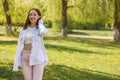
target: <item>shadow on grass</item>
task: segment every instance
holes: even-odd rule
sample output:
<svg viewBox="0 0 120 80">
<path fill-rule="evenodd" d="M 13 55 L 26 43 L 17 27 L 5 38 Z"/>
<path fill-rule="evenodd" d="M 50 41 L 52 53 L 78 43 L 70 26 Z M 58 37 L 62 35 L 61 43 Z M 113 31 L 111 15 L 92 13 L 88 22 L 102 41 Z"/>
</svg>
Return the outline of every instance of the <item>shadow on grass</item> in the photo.
<svg viewBox="0 0 120 80">
<path fill-rule="evenodd" d="M 94 47 L 102 49 L 106 48 L 104 49 L 110 49 L 114 50 L 115 49 L 116 51 L 117 47 L 119 50 L 120 44 L 120 43 L 116 43 L 111 41 L 104 40 L 94 39 L 88 39 L 80 38 L 68 37 L 64 37 L 58 36 L 50 37 L 46 36 L 45 38 L 44 36 L 44 40 L 46 40 L 48 42 L 52 42 L 56 41 L 56 43 L 54 44 L 45 44 L 46 48 L 60 51 L 66 51 L 72 53 L 72 52 L 85 53 L 89 53 L 102 54 L 106 54 L 101 52 L 96 51 L 92 50 L 94 51 L 80 48 L 80 45 L 79 47 L 74 45 L 72 48 L 71 44 L 69 47 L 69 43 L 72 42 L 73 44 L 76 43 L 74 44 L 79 43 L 77 44 L 81 43 L 79 44 L 84 44 L 90 47 Z M 0 41 L 0 44 L 3 45 L 17 45 L 17 41 L 16 40 L 12 40 L 10 41 Z M 60 43 L 64 45 L 57 45 L 57 43 Z M 68 44 L 66 44 L 67 41 Z M 108 53 L 111 54 L 113 53 Z"/>
<path fill-rule="evenodd" d="M 74 46 L 72 47 L 72 46 L 69 46 L 67 45 L 67 46 L 66 45 L 57 45 L 57 44 L 45 44 L 46 49 L 58 50 L 57 51 L 66 51 L 70 53 L 73 53 L 73 52 L 78 52 L 78 53 L 86 53 L 86 54 L 93 53 L 93 54 L 104 54 L 104 55 L 108 55 L 108 54 L 105 54 L 101 52 L 98 53 L 98 51 L 92 51 L 92 50 L 83 49 L 76 46 Z M 4 46 L 4 45 L 17 45 L 17 41 L 13 40 L 12 41 L 0 41 L 0 44 Z M 96 43 L 96 44 L 94 43 L 92 46 L 99 47 L 101 46 L 101 48 L 107 48 L 111 46 L 106 46 L 104 44 L 98 44 Z M 84 43 L 84 44 L 88 44 L 88 43 Z M 87 39 L 86 41 L 88 41 Z M 112 53 L 110 53 L 111 55 Z M 83 42 L 80 42 L 83 43 Z M 90 42 L 89 42 L 90 43 Z M 95 45 L 96 45 L 96 46 Z M 110 49 L 110 48 L 109 48 Z M 113 48 L 112 49 L 113 49 Z"/>
<path fill-rule="evenodd" d="M 48 41 L 49 40 L 53 40 L 54 42 L 54 40 L 59 42 L 62 41 L 68 41 L 68 43 L 72 42 L 77 43 L 87 44 L 88 45 L 94 47 L 102 48 L 111 49 L 118 48 L 119 50 L 120 44 L 120 43 L 117 43 L 110 40 L 106 40 L 96 39 L 91 39 L 87 38 L 89 39 L 84 38 L 74 37 L 62 37 L 60 36 L 50 37 L 46 36 L 48 37 L 43 38 Z M 69 45 L 70 44 L 68 44 L 68 45 Z"/>
<path fill-rule="evenodd" d="M 4 65 L 0 65 L 0 80 L 2 79 L 5 80 L 24 80 L 23 77 L 22 72 L 20 71 L 16 72 L 12 71 L 12 65 L 6 64 L 8 65 L 2 64 Z"/>
<path fill-rule="evenodd" d="M 105 49 L 103 48 L 109 49 L 113 49 L 111 50 L 118 48 L 119 50 L 120 44 L 118 43 L 116 43 L 102 40 L 90 39 L 78 38 L 68 37 L 64 37 L 66 38 L 57 36 L 55 37 L 45 37 L 43 38 L 49 42 L 50 41 L 51 42 L 52 41 L 53 43 L 54 40 L 58 42 L 57 43 L 63 42 L 63 43 L 60 44 L 63 44 L 63 45 L 58 45 L 55 43 L 56 44 L 45 44 L 45 46 L 46 48 L 60 51 L 66 51 L 72 53 L 73 52 L 84 53 L 88 53 L 101 54 L 105 54 L 101 52 L 98 53 L 98 51 L 94 51 L 80 48 L 80 45 L 79 47 L 74 45 L 72 48 L 71 44 L 69 47 L 69 43 L 72 42 L 76 44 L 76 43 L 80 44 L 78 43 L 83 44 L 85 44 L 92 47 L 96 47 L 102 49 L 102 48 Z M 3 45 L 17 45 L 17 41 L 16 40 L 12 40 L 10 41 L 0 41 L 0 44 Z M 67 40 L 68 45 L 65 45 L 64 46 L 64 41 L 65 43 Z M 111 54 L 113 53 L 108 53 Z"/>
<path fill-rule="evenodd" d="M 97 52 L 89 51 L 87 50 L 77 49 L 73 47 L 69 47 L 65 46 L 57 45 L 45 44 L 46 48 L 48 49 L 57 50 L 58 52 L 61 51 L 66 51 L 70 53 L 74 52 L 83 53 L 99 53 Z"/>
<path fill-rule="evenodd" d="M 54 64 L 50 65 L 46 68 L 44 76 L 44 80 L 119 80 L 120 78 L 120 76 L 107 73 L 100 72 L 96 71 L 94 71 L 87 69 L 83 69 L 77 70 L 79 69 L 74 69 L 74 68 L 63 65 L 59 65 Z"/>
<path fill-rule="evenodd" d="M 5 41 L 1 41 L 0 39 L 0 44 L 3 45 L 13 45 L 17 44 L 17 41 L 15 40 Z"/>
<path fill-rule="evenodd" d="M 43 75 L 43 80 L 120 80 L 120 76 L 112 74 L 102 72 L 94 71 L 87 69 L 80 69 L 80 70 L 70 67 L 64 65 L 60 65 L 52 64 L 50 65 L 49 65 L 45 68 L 44 77 Z M 0 79 L 11 80 L 24 80 L 23 77 L 22 73 L 21 71 L 17 72 L 13 72 L 12 69 L 12 65 L 8 65 L 2 66 L 0 64 Z"/>
<path fill-rule="evenodd" d="M 0 36 L 5 36 L 8 37 L 6 36 L 10 37 L 14 37 L 18 38 L 19 34 L 19 32 L 13 32 L 10 34 L 4 33 L 0 33 Z"/>
</svg>

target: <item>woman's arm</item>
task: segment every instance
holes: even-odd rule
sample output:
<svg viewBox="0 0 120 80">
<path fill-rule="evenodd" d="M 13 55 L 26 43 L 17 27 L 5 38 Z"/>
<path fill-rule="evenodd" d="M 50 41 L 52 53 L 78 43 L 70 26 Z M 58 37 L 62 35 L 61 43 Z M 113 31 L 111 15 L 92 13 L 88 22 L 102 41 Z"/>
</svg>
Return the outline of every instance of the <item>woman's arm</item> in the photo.
<svg viewBox="0 0 120 80">
<path fill-rule="evenodd" d="M 40 31 L 40 35 L 46 34 L 48 31 L 46 27 L 44 25 L 42 20 L 41 18 L 38 22 L 38 27 Z"/>
</svg>

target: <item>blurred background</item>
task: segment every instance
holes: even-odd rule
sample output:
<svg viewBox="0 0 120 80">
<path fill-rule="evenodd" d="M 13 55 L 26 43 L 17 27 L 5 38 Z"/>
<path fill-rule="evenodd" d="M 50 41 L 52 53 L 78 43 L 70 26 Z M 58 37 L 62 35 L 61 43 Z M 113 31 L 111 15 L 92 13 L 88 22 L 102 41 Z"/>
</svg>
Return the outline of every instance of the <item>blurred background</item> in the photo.
<svg viewBox="0 0 120 80">
<path fill-rule="evenodd" d="M 61 0 L 2 0 L 0 2 L 1 7 L 0 10 L 0 25 L 6 25 L 6 23 L 7 19 L 8 21 L 9 19 L 8 24 L 10 24 L 13 26 L 13 30 L 17 30 L 15 29 L 16 27 L 14 26 L 23 26 L 24 23 L 27 16 L 28 11 L 32 8 L 37 8 L 41 11 L 42 15 L 42 17 L 46 26 L 46 27 L 51 28 L 55 31 L 61 31 L 62 25 L 62 23 L 63 17 L 68 19 L 66 19 L 67 27 L 66 25 L 67 29 L 68 32 L 74 30 L 72 29 L 81 30 L 111 30 L 113 29 L 114 19 L 114 15 L 113 17 L 114 11 L 114 1 L 112 0 L 76 0 L 63 0 L 64 1 L 66 2 L 62 2 L 62 0 Z M 62 6 L 65 6 L 66 9 L 62 9 Z M 6 19 L 6 18 L 8 14 L 9 18 Z M 8 8 L 3 7 L 5 6 L 8 6 Z M 66 14 L 65 16 L 63 12 L 67 13 Z"/>
<path fill-rule="evenodd" d="M 41 12 L 43 21 L 49 32 L 45 35 L 43 36 L 44 42 L 48 56 L 49 60 L 49 64 L 46 66 L 45 71 L 43 76 L 43 80 L 120 80 L 120 0 L 0 0 L 0 55 L 0 80 L 24 80 L 21 69 L 17 72 L 13 72 L 12 70 L 16 48 L 19 32 L 20 30 L 23 26 L 28 14 L 28 11 L 32 8 L 38 8 Z"/>
</svg>

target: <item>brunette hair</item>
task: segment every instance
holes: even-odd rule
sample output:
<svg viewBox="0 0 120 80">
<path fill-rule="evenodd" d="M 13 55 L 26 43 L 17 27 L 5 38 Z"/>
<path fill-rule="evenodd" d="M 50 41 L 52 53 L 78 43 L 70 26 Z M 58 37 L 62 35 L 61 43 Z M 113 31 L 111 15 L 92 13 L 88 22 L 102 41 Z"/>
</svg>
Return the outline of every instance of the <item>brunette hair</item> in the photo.
<svg viewBox="0 0 120 80">
<path fill-rule="evenodd" d="M 26 20 L 24 24 L 23 30 L 24 29 L 26 29 L 30 23 L 29 16 L 30 11 L 35 10 L 40 17 L 41 15 L 41 14 L 40 10 L 36 8 L 33 8 L 29 10 Z M 36 24 L 37 26 L 38 24 L 38 20 Z M 41 17 L 40 18 L 41 20 Z"/>
</svg>

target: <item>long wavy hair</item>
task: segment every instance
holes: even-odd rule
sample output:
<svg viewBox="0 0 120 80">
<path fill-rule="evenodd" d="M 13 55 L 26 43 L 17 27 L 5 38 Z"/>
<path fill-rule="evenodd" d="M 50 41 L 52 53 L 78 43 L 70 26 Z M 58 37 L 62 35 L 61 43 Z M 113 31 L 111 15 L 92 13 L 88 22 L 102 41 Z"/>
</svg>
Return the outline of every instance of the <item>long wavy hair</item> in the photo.
<svg viewBox="0 0 120 80">
<path fill-rule="evenodd" d="M 41 13 L 39 9 L 35 8 L 33 8 L 29 10 L 26 20 L 24 24 L 23 30 L 24 29 L 25 30 L 28 26 L 29 24 L 30 26 L 30 22 L 31 23 L 29 19 L 29 15 L 31 11 L 31 10 L 35 10 L 39 16 L 41 16 Z M 37 21 L 36 25 L 38 25 L 38 21 Z M 37 20 L 41 19 L 41 17 L 40 18 Z"/>
</svg>

